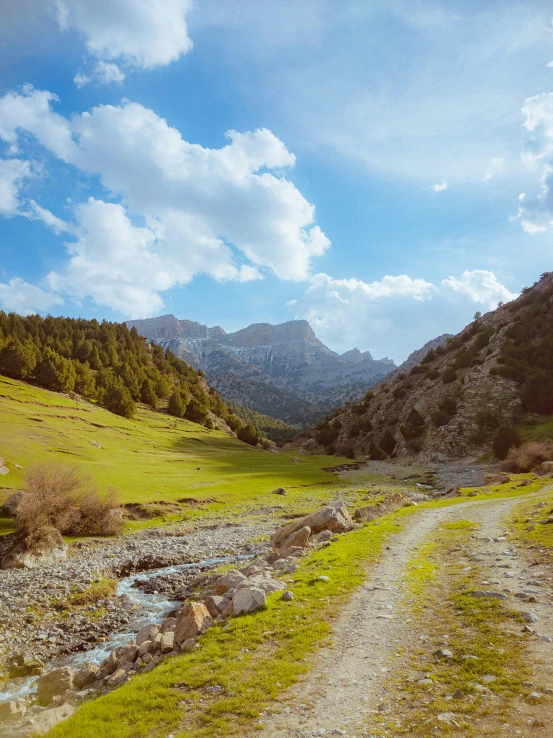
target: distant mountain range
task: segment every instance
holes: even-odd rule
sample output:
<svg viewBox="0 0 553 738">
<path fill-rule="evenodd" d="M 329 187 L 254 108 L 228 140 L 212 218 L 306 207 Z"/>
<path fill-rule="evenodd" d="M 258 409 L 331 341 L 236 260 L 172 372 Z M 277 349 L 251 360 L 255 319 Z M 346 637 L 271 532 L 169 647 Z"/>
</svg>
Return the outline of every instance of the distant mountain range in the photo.
<svg viewBox="0 0 553 738">
<path fill-rule="evenodd" d="M 379 381 L 397 368 L 393 361 L 387 358 L 375 360 L 368 351 L 362 352 L 355 348 L 341 355 L 332 351 L 320 341 L 307 321 L 301 320 L 272 325 L 266 323 L 254 324 L 233 333 L 227 333 L 220 326 L 210 327 L 187 320 L 178 320 L 174 315 L 164 315 L 156 318 L 128 321 L 127 326 L 136 328 L 139 334 L 169 349 L 176 355 L 196 368 L 204 371 L 208 381 L 224 398 L 292 424 L 303 425 L 318 419 L 347 400 L 356 400 Z"/>
</svg>

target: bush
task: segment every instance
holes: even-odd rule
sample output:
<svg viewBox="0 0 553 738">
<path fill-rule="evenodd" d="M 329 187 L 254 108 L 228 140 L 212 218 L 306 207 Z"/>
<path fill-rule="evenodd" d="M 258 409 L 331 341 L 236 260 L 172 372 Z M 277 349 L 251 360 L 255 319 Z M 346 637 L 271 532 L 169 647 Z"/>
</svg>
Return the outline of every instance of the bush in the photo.
<svg viewBox="0 0 553 738">
<path fill-rule="evenodd" d="M 260 435 L 256 427 L 251 423 L 249 423 L 244 426 L 238 430 L 237 435 L 238 439 L 254 447 L 260 440 Z"/>
<path fill-rule="evenodd" d="M 436 410 L 431 416 L 431 420 L 432 424 L 436 427 L 440 427 L 444 426 L 448 424 L 452 418 L 447 412 L 441 409 Z"/>
<path fill-rule="evenodd" d="M 30 469 L 25 479 L 25 491 L 17 512 L 15 521 L 18 531 L 24 534 L 28 541 L 40 540 L 44 532 L 53 529 L 64 535 L 88 536 L 93 535 L 115 535 L 121 532 L 124 524 L 118 510 L 119 506 L 116 493 L 111 489 L 103 498 L 91 483 L 90 479 L 75 469 L 53 464 L 40 464 Z"/>
<path fill-rule="evenodd" d="M 185 412 L 187 406 L 186 399 L 183 395 L 179 390 L 175 390 L 171 396 L 169 400 L 168 407 L 168 413 L 175 417 L 179 417 L 180 418 L 184 417 Z"/>
<path fill-rule="evenodd" d="M 493 440 L 492 447 L 493 452 L 496 458 L 503 460 L 505 459 L 510 449 L 519 447 L 521 444 L 521 438 L 517 430 L 513 424 L 509 423 L 499 427 Z"/>
<path fill-rule="evenodd" d="M 411 440 L 419 436 L 424 431 L 425 422 L 419 412 L 414 408 L 412 408 L 407 417 L 405 424 L 401 425 L 400 431 L 406 440 Z"/>
<path fill-rule="evenodd" d="M 380 442 L 380 448 L 389 455 L 393 453 L 396 447 L 397 442 L 390 430 L 386 430 L 383 437 Z"/>
<path fill-rule="evenodd" d="M 193 397 L 190 401 L 186 408 L 185 413 L 185 417 L 193 422 L 198 423 L 204 423 L 207 417 L 208 410 L 206 406 L 195 398 Z"/>
<path fill-rule="evenodd" d="M 515 473 L 524 473 L 529 472 L 544 461 L 553 460 L 553 444 L 541 441 L 531 441 L 523 444 L 517 448 L 511 448 L 501 466 L 502 470 Z"/>
<path fill-rule="evenodd" d="M 442 383 L 447 384 L 452 383 L 457 377 L 455 369 L 452 365 L 449 365 L 444 371 L 442 375 Z"/>
<path fill-rule="evenodd" d="M 103 407 L 114 413 L 126 418 L 132 418 L 135 411 L 135 404 L 128 389 L 122 383 L 116 383 L 104 391 L 101 403 Z"/>
</svg>

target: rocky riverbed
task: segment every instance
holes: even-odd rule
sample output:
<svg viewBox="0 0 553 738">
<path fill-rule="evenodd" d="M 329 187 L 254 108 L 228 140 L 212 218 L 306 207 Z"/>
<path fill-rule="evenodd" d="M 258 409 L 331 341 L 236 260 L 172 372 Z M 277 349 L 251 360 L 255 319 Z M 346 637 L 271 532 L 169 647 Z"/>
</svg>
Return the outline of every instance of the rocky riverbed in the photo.
<svg viewBox="0 0 553 738">
<path fill-rule="evenodd" d="M 76 609 L 67 607 L 71 598 L 85 591 L 104 577 L 122 578 L 137 572 L 161 569 L 160 577 L 136 578 L 135 586 L 150 594 L 160 593 L 166 601 L 183 600 L 191 584 L 205 567 L 197 565 L 182 571 L 163 571 L 166 567 L 220 557 L 263 553 L 268 545 L 251 542 L 273 528 L 268 524 L 223 523 L 218 525 L 200 527 L 191 533 L 184 534 L 183 526 L 175 525 L 165 529 L 152 529 L 113 540 L 97 539 L 71 544 L 68 561 L 39 570 L 12 569 L 0 572 L 0 670 L 23 675 L 33 671 L 33 663 L 47 663 L 63 655 L 95 648 L 113 634 L 130 631 L 134 623 L 142 618 L 140 603 L 126 595 L 110 597 Z"/>
</svg>

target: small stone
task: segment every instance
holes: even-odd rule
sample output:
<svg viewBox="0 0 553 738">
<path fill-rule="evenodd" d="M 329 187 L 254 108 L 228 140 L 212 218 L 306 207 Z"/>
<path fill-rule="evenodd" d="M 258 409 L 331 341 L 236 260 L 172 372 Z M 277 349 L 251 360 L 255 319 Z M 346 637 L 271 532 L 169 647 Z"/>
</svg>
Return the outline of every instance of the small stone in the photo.
<svg viewBox="0 0 553 738">
<path fill-rule="evenodd" d="M 282 593 L 281 599 L 288 602 L 293 600 L 294 598 L 294 593 L 290 591 L 286 591 Z"/>
<path fill-rule="evenodd" d="M 521 615 L 523 619 L 526 623 L 534 623 L 539 621 L 539 620 L 538 616 L 534 613 L 529 611 L 524 611 Z"/>
<path fill-rule="evenodd" d="M 464 693 L 460 689 L 456 689 L 453 693 L 452 695 L 453 699 L 461 699 L 464 697 Z"/>
<path fill-rule="evenodd" d="M 326 582 L 330 581 L 330 578 L 327 576 L 325 575 L 321 575 L 317 577 L 317 580 L 322 582 Z"/>
<path fill-rule="evenodd" d="M 537 702 L 541 700 L 543 696 L 540 692 L 534 691 L 528 695 L 528 700 L 535 702 Z"/>
<path fill-rule="evenodd" d="M 451 659 L 455 656 L 454 655 L 449 649 L 438 649 L 435 653 L 435 655 L 439 658 L 447 659 Z"/>
</svg>

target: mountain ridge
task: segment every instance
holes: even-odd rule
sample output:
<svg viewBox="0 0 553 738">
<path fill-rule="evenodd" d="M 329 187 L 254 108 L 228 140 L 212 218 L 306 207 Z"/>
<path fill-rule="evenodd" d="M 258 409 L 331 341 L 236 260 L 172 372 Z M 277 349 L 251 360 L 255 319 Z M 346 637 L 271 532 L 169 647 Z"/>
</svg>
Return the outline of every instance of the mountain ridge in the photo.
<svg viewBox="0 0 553 738">
<path fill-rule="evenodd" d="M 289 423 L 304 425 L 315 420 L 347 399 L 358 399 L 370 387 L 397 368 L 393 361 L 387 358 L 375 360 L 370 352 L 353 349 L 340 355 L 330 349 L 318 339 L 307 320 L 295 320 L 275 325 L 267 323 L 255 323 L 229 334 L 219 326 L 209 327 L 193 321 L 181 320 L 170 314 L 155 318 L 127 321 L 129 328 L 134 328 L 147 339 L 160 344 L 196 368 L 204 371 L 210 383 L 228 399 Z"/>
</svg>

